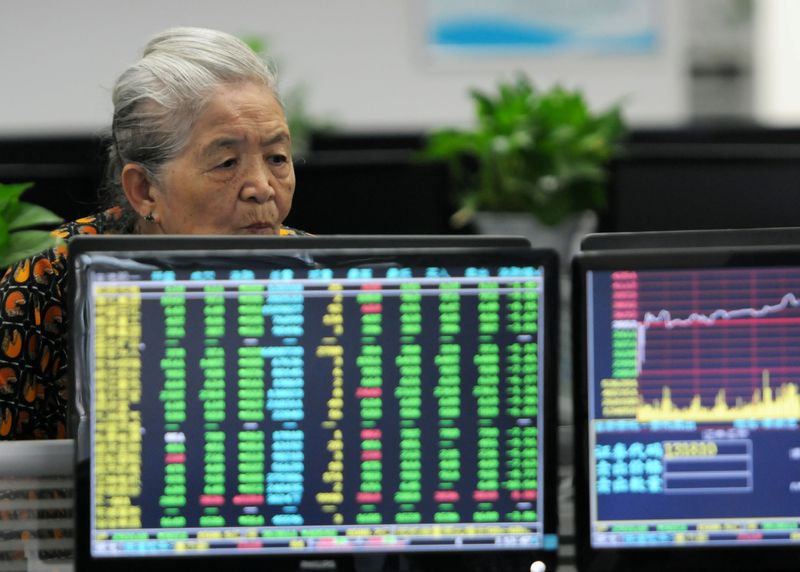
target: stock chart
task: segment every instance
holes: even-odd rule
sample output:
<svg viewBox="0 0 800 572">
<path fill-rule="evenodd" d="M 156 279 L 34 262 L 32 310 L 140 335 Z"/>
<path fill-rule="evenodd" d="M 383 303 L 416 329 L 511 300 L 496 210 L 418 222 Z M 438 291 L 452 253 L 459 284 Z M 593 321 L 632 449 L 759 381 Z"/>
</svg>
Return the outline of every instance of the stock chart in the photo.
<svg viewBox="0 0 800 572">
<path fill-rule="evenodd" d="M 92 347 L 95 381 L 93 408 L 93 519 L 97 551 L 143 553 L 396 549 L 509 548 L 530 548 L 542 543 L 540 409 L 544 311 L 543 269 L 533 266 L 303 268 L 132 272 L 98 271 L 92 284 Z"/>
<path fill-rule="evenodd" d="M 589 277 L 589 364 L 594 540 L 599 545 L 618 543 L 653 545 L 680 543 L 694 545 L 754 542 L 787 543 L 800 540 L 796 504 L 800 481 L 800 445 L 797 428 L 800 411 L 800 357 L 797 350 L 800 339 L 800 269 L 791 267 L 593 271 Z"/>
</svg>

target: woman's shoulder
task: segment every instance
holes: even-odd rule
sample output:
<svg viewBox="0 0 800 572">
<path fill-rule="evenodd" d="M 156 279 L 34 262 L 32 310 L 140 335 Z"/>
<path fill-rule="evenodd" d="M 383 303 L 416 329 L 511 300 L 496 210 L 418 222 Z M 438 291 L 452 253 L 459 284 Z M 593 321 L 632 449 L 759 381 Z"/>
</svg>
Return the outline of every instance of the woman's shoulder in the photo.
<svg viewBox="0 0 800 572">
<path fill-rule="evenodd" d="M 0 293 L 10 288 L 24 287 L 28 285 L 48 288 L 55 282 L 60 282 L 66 270 L 68 250 L 66 240 L 78 235 L 87 235 L 106 234 L 112 232 L 115 224 L 121 218 L 121 210 L 117 208 L 112 208 L 96 214 L 65 223 L 51 232 L 52 236 L 59 240 L 53 247 L 15 262 L 0 274 Z"/>
<path fill-rule="evenodd" d="M 55 229 L 52 233 L 55 237 L 63 239 L 68 239 L 78 235 L 97 234 L 106 234 L 113 233 L 115 228 L 123 217 L 123 210 L 119 207 L 113 207 L 104 211 L 66 223 Z"/>
<path fill-rule="evenodd" d="M 286 226 L 281 226 L 279 233 L 280 236 L 314 236 L 313 234 Z"/>
<path fill-rule="evenodd" d="M 12 438 L 44 438 L 63 437 L 65 433 L 67 351 L 65 335 L 68 319 L 66 297 L 68 266 L 68 239 L 78 235 L 92 235 L 113 232 L 114 224 L 122 213 L 117 209 L 112 209 L 63 224 L 51 233 L 54 237 L 54 246 L 18 261 L 7 268 L 0 278 L 0 306 L 3 318 L 0 324 L 0 354 L 3 394 L 0 406 L 0 440 Z"/>
<path fill-rule="evenodd" d="M 63 224 L 51 232 L 54 237 L 61 240 L 54 247 L 18 261 L 7 268 L 4 273 L 0 269 L 0 289 L 11 280 L 17 282 L 35 278 L 27 269 L 47 267 L 47 275 L 51 278 L 59 278 L 65 269 L 68 252 L 67 241 L 75 236 L 86 235 L 116 234 L 123 216 L 123 210 L 118 207 L 113 207 L 93 215 L 80 218 Z M 280 236 L 315 236 L 304 231 L 290 227 L 282 226 L 279 232 Z M 40 281 L 45 279 L 45 275 L 36 275 Z"/>
</svg>

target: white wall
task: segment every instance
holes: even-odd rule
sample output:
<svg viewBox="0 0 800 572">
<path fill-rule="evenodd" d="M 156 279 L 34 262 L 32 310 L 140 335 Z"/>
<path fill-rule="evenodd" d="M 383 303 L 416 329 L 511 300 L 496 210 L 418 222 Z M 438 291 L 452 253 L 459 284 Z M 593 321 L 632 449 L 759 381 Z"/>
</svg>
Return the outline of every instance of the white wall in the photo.
<svg viewBox="0 0 800 572">
<path fill-rule="evenodd" d="M 489 89 L 499 77 L 508 77 L 518 68 L 527 71 L 540 86 L 558 82 L 585 90 L 594 106 L 603 107 L 624 98 L 626 115 L 633 124 L 673 124 L 685 120 L 688 115 L 683 23 L 684 0 L 663 0 L 663 43 L 657 55 L 608 58 L 594 57 L 525 57 L 442 63 L 431 60 L 422 46 L 422 0 L 195 0 L 140 0 L 133 2 L 98 0 L 31 0 L 20 2 L 0 1 L 0 134 L 89 132 L 103 128 L 111 121 L 110 90 L 116 76 L 130 63 L 136 60 L 147 37 L 171 25 L 193 25 L 219 28 L 239 35 L 264 36 L 281 66 L 283 88 L 304 84 L 308 91 L 308 109 L 315 115 L 333 120 L 344 129 L 359 130 L 374 129 L 409 130 L 454 123 L 467 123 L 472 109 L 466 94 L 469 87 Z"/>
<path fill-rule="evenodd" d="M 758 0 L 755 4 L 755 56 L 755 118 L 765 124 L 780 125 L 797 125 L 800 121 L 800 36 L 797 29 L 800 18 L 800 3 L 796 0 Z"/>
</svg>

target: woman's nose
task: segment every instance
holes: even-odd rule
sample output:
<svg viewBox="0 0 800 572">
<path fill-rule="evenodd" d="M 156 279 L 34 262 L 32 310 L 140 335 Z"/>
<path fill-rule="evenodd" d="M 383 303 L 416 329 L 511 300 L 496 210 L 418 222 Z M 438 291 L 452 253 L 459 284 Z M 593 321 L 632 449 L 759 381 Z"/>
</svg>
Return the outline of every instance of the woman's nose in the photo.
<svg viewBox="0 0 800 572">
<path fill-rule="evenodd" d="M 243 200 L 256 202 L 260 204 L 269 200 L 274 196 L 275 192 L 273 185 L 273 177 L 268 165 L 261 161 L 255 162 L 255 161 L 246 172 L 245 178 L 241 186 L 240 197 Z"/>
</svg>

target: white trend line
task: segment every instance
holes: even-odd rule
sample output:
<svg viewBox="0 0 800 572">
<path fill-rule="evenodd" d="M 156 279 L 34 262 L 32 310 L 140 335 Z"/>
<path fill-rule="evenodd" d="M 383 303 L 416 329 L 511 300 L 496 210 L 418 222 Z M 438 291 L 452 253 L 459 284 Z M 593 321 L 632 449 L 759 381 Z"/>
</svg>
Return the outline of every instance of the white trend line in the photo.
<svg viewBox="0 0 800 572">
<path fill-rule="evenodd" d="M 646 328 L 655 323 L 663 323 L 666 328 L 683 327 L 698 323 L 710 325 L 718 320 L 738 318 L 758 318 L 782 311 L 790 306 L 795 307 L 800 306 L 800 300 L 792 293 L 786 293 L 777 305 L 765 305 L 760 309 L 746 308 L 729 311 L 720 309 L 713 312 L 709 315 L 693 313 L 686 319 L 672 318 L 669 310 L 662 310 L 656 315 L 649 312 L 645 313 L 642 325 Z"/>
</svg>

